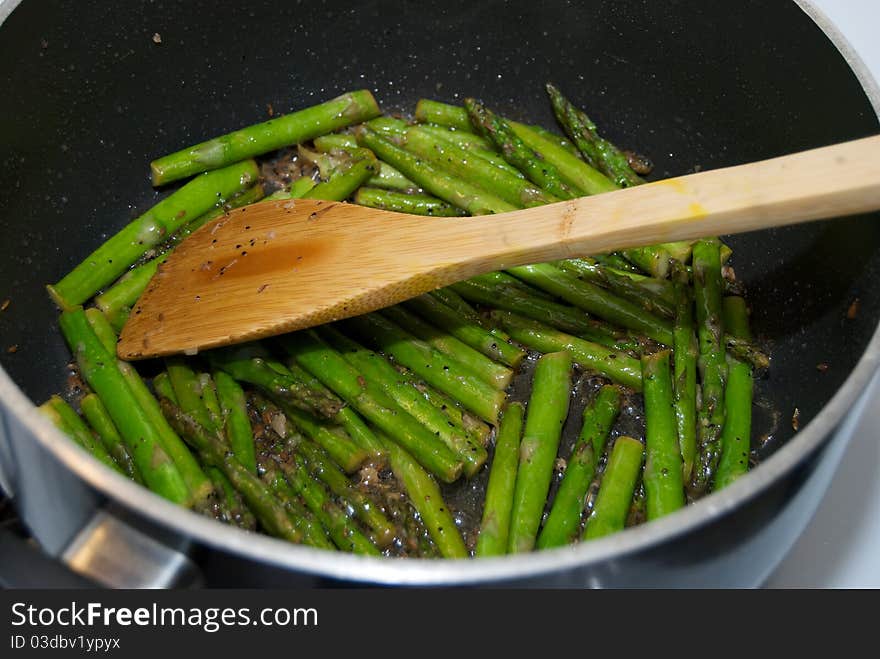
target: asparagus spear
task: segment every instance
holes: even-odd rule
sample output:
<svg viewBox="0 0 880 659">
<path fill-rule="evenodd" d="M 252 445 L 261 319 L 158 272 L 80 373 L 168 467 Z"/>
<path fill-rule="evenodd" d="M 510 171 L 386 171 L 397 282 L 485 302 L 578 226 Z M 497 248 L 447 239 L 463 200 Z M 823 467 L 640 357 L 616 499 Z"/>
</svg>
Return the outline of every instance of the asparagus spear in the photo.
<svg viewBox="0 0 880 659">
<path fill-rule="evenodd" d="M 262 355 L 252 356 L 252 348 L 212 350 L 206 357 L 213 366 L 226 372 L 236 380 L 256 385 L 276 400 L 284 402 L 286 406 L 295 407 L 310 413 L 314 413 L 323 418 L 332 419 L 339 411 L 342 403 L 334 396 L 329 395 L 324 391 L 314 390 L 288 372 L 280 372 L 270 366 Z"/>
<path fill-rule="evenodd" d="M 421 158 L 398 146 L 378 133 L 367 128 L 363 128 L 357 132 L 358 143 L 372 150 L 377 157 L 389 163 L 430 194 L 443 200 L 474 215 L 497 213 L 516 210 L 515 206 L 475 186 L 445 174 L 435 167 L 423 162 Z"/>
<path fill-rule="evenodd" d="M 134 463 L 116 427 L 99 397 L 93 393 L 89 393 L 80 400 L 80 409 L 82 414 L 99 437 L 105 448 L 126 475 L 137 482 L 143 484 L 143 478 Z"/>
<path fill-rule="evenodd" d="M 443 171 L 481 187 L 518 208 L 529 207 L 547 204 L 559 200 L 522 178 L 504 169 L 496 167 L 487 161 L 473 156 L 472 152 L 445 141 L 436 139 L 434 135 L 417 126 L 409 128 L 406 132 L 404 145 L 407 150 L 422 157 Z"/>
<path fill-rule="evenodd" d="M 632 248 L 622 250 L 621 254 L 641 271 L 649 274 L 653 277 L 663 279 L 668 275 L 671 256 L 665 248 L 658 246 L 644 246 L 646 247 Z"/>
<path fill-rule="evenodd" d="M 379 116 L 365 123 L 370 129 L 380 133 L 395 137 L 403 137 L 408 125 L 406 121 L 398 118 L 387 116 Z"/>
<path fill-rule="evenodd" d="M 512 268 L 508 271 L 524 281 L 553 294 L 582 309 L 612 323 L 643 334 L 665 345 L 672 345 L 672 325 L 666 320 L 653 316 L 637 305 L 589 282 L 581 280 L 548 264 L 534 264 Z"/>
<path fill-rule="evenodd" d="M 178 404 L 176 397 L 167 372 L 163 371 L 154 376 L 152 381 L 152 385 L 157 397 L 163 397 L 167 398 L 173 403 Z"/>
<path fill-rule="evenodd" d="M 350 125 L 356 124 L 376 116 L 380 113 L 377 103 L 368 89 L 347 93 L 327 102 L 241 129 L 154 160 L 151 164 L 153 186 L 158 186 L 204 171 L 217 168 L 289 145 L 298 144 Z"/>
<path fill-rule="evenodd" d="M 437 124 L 470 132 L 473 128 L 467 112 L 463 108 L 431 100 L 431 99 L 422 98 L 417 103 L 415 111 L 415 119 L 420 122 Z"/>
<path fill-rule="evenodd" d="M 403 213 L 431 216 L 450 217 L 466 215 L 465 212 L 437 198 L 420 194 L 407 194 L 370 187 L 362 187 L 355 193 L 354 202 L 364 206 Z"/>
<path fill-rule="evenodd" d="M 422 132 L 445 144 L 452 144 L 468 152 L 471 156 L 481 159 L 506 172 L 522 180 L 526 178 L 523 173 L 506 161 L 503 156 L 493 149 L 493 145 L 488 141 L 473 133 L 460 130 L 450 130 L 441 126 L 421 124 L 417 128 Z"/>
<path fill-rule="evenodd" d="M 238 461 L 250 471 L 256 473 L 256 461 L 253 431 L 248 414 L 245 394 L 239 384 L 229 375 L 223 371 L 217 370 L 214 374 L 214 379 L 221 407 L 223 422 L 227 439 L 234 455 Z"/>
<path fill-rule="evenodd" d="M 682 462 L 684 483 L 688 483 L 692 476 L 697 449 L 697 364 L 699 349 L 694 331 L 693 306 L 693 295 L 687 272 L 680 263 L 676 262 L 673 266 L 673 278 L 675 283 L 676 309 L 673 332 L 674 386 L 674 405 L 677 431 Z"/>
<path fill-rule="evenodd" d="M 416 190 L 418 186 L 389 164 L 380 161 L 378 171 L 367 180 L 367 185 L 379 188 L 397 190 L 406 192 Z M 314 143 L 315 148 L 323 152 L 333 154 L 340 151 L 345 153 L 350 157 L 359 151 L 369 151 L 359 147 L 354 134 L 331 134 L 315 138 Z"/>
<path fill-rule="evenodd" d="M 570 188 L 581 194 L 592 195 L 614 190 L 618 187 L 600 172 L 578 158 L 556 142 L 542 135 L 530 127 L 517 123 L 512 123 L 511 128 L 518 138 L 541 159 L 545 165 L 552 163 L 561 178 Z"/>
<path fill-rule="evenodd" d="M 475 324 L 486 325 L 485 321 L 479 316 L 474 307 L 450 287 L 446 287 L 429 292 L 429 294 L 445 305 L 456 311 L 464 317 Z"/>
<path fill-rule="evenodd" d="M 549 82 L 546 86 L 557 119 L 590 165 L 600 170 L 620 187 L 629 187 L 643 182 L 630 167 L 627 157 L 612 144 L 599 135 L 596 126 L 587 115 L 571 104 L 554 85 Z"/>
<path fill-rule="evenodd" d="M 615 440 L 591 514 L 587 521 L 583 537 L 585 541 L 605 536 L 624 529 L 643 459 L 643 447 L 641 442 L 628 436 L 620 436 Z"/>
<path fill-rule="evenodd" d="M 488 357 L 456 338 L 452 334 L 439 330 L 401 306 L 387 308 L 381 311 L 382 315 L 445 355 L 461 367 L 497 389 L 503 390 L 509 385 L 514 372 L 509 368 L 493 361 Z"/>
<path fill-rule="evenodd" d="M 303 441 L 298 444 L 297 448 L 302 454 L 311 473 L 326 484 L 330 490 L 346 508 L 350 508 L 354 513 L 370 530 L 372 540 L 380 547 L 386 547 L 393 541 L 397 533 L 395 528 L 378 506 L 352 484 L 343 472 L 334 464 L 320 447 L 308 441 Z"/>
<path fill-rule="evenodd" d="M 719 240 L 699 240 L 693 248 L 693 270 L 699 350 L 698 366 L 702 385 L 701 406 L 698 415 L 698 453 L 691 485 L 693 492 L 699 494 L 705 492 L 714 475 L 721 454 L 720 437 L 725 420 L 724 395 L 727 372 L 723 337 L 724 331 L 722 313 L 722 282 Z"/>
<path fill-rule="evenodd" d="M 192 495 L 175 464 L 168 456 L 154 427 L 132 393 L 127 382 L 117 367 L 115 357 L 107 351 L 94 332 L 83 310 L 80 308 L 62 313 L 59 320 L 62 332 L 79 366 L 80 373 L 106 406 L 148 488 L 173 502 L 188 506 L 193 503 Z"/>
<path fill-rule="evenodd" d="M 466 475 L 472 476 L 480 469 L 487 459 L 487 453 L 481 444 L 472 441 L 462 425 L 451 422 L 446 414 L 435 406 L 382 356 L 361 346 L 344 335 L 332 326 L 325 326 L 319 330 L 321 337 L 328 341 L 342 356 L 349 363 L 368 380 L 376 384 L 402 408 L 422 424 L 437 437 L 463 462 Z"/>
<path fill-rule="evenodd" d="M 570 543 L 577 537 L 588 490 L 594 476 L 611 428 L 620 410 L 620 391 L 613 384 L 602 387 L 592 402 L 584 409 L 582 429 L 568 461 L 563 479 L 557 491 L 549 514 L 538 538 L 537 547 L 543 549 L 562 546 Z"/>
<path fill-rule="evenodd" d="M 420 517 L 441 555 L 446 558 L 468 558 L 468 553 L 454 519 L 444 501 L 440 489 L 434 480 L 410 454 L 396 443 L 380 433 L 379 436 L 385 445 L 388 453 L 392 470 L 396 477 L 402 484 L 410 501 Z"/>
<path fill-rule="evenodd" d="M 249 160 L 197 177 L 168 196 L 105 242 L 56 284 L 47 287 L 51 296 L 63 310 L 70 310 L 86 301 L 102 288 L 115 280 L 140 257 L 176 231 L 191 218 L 198 217 L 241 190 L 245 189 L 257 178 L 259 173 L 256 163 Z"/>
<path fill-rule="evenodd" d="M 582 310 L 556 302 L 543 296 L 543 292 L 528 286 L 519 280 L 502 273 L 488 273 L 453 285 L 451 289 L 469 301 L 512 312 L 547 324 L 553 327 L 609 347 L 625 349 L 626 337 L 619 331 L 588 317 Z"/>
<path fill-rule="evenodd" d="M 306 199 L 317 199 L 333 201 L 342 201 L 348 198 L 362 185 L 370 178 L 378 173 L 379 168 L 377 160 L 371 153 L 369 158 L 353 159 L 335 169 L 328 180 L 318 184 L 301 196 Z"/>
<path fill-rule="evenodd" d="M 160 402 L 163 413 L 178 433 L 186 439 L 208 464 L 221 470 L 241 495 L 262 526 L 272 534 L 296 543 L 303 542 L 303 532 L 294 525 L 285 508 L 258 477 L 249 471 L 227 450 L 225 443 L 219 435 L 211 433 L 201 426 L 191 417 L 183 413 L 180 408 L 164 397 Z"/>
<path fill-rule="evenodd" d="M 313 141 L 314 147 L 318 150 L 327 153 L 332 153 L 338 150 L 350 152 L 350 150 L 360 148 L 354 135 L 349 133 L 331 133 L 316 137 Z"/>
<path fill-rule="evenodd" d="M 510 337 L 504 331 L 488 322 L 487 319 L 480 315 L 470 303 L 450 287 L 433 290 L 428 295 L 435 298 L 441 303 L 457 312 L 463 318 L 475 325 L 483 327 L 499 341 L 510 344 Z M 516 281 L 515 278 L 510 278 Z"/>
<path fill-rule="evenodd" d="M 632 278 L 629 273 L 620 273 L 611 268 L 606 267 L 590 258 L 577 258 L 555 262 L 554 266 L 575 276 L 579 279 L 587 281 L 607 289 L 617 295 L 643 307 L 651 315 L 673 318 L 675 309 L 673 298 L 660 296 L 655 293 L 655 287 L 650 284 L 645 284 L 645 278 L 639 279 Z M 653 280 L 666 284 L 666 280 Z"/>
<path fill-rule="evenodd" d="M 534 546 L 550 486 L 561 433 L 569 408 L 572 357 L 567 351 L 545 354 L 538 361 L 534 372 L 533 383 L 520 450 L 520 456 L 512 505 L 508 545 L 509 554 L 530 551 Z"/>
<path fill-rule="evenodd" d="M 746 363 L 737 359 L 728 358 L 729 375 L 725 392 L 725 420 L 720 439 L 721 455 L 712 486 L 713 490 L 720 490 L 748 471 L 750 447 L 753 387 L 753 379 L 750 366 Z M 725 329 L 732 335 L 746 340 L 751 339 L 748 322 L 748 314 L 745 301 L 742 297 L 730 296 L 724 298 L 722 311 Z"/>
<path fill-rule="evenodd" d="M 413 336 L 380 314 L 371 313 L 345 321 L 344 327 L 353 328 L 357 334 L 364 336 L 376 347 L 413 372 L 431 386 L 450 396 L 487 423 L 495 423 L 505 398 L 504 393 L 463 369 L 454 361 Z"/>
<path fill-rule="evenodd" d="M 201 394 L 201 398 L 216 428 L 224 428 L 224 417 L 217 392 L 216 386 L 210 373 L 205 372 L 197 373 Z"/>
<path fill-rule="evenodd" d="M 221 470 L 215 467 L 209 467 L 206 471 L 220 499 L 220 505 L 224 519 L 228 523 L 253 532 L 256 528 L 256 519 L 245 503 L 241 496 Z"/>
<path fill-rule="evenodd" d="M 368 179 L 366 185 L 376 188 L 399 191 L 405 193 L 416 193 L 420 189 L 418 185 L 406 177 L 398 170 L 389 164 L 383 161 L 379 161 L 379 168 L 378 172 Z M 457 212 L 465 213 L 456 209 Z M 389 210 L 396 210 L 390 207 Z"/>
<path fill-rule="evenodd" d="M 124 476 L 128 475 L 110 454 L 98 437 L 94 434 L 77 413 L 66 401 L 56 395 L 52 397 L 38 408 L 57 428 L 66 434 L 101 463 Z"/>
<path fill-rule="evenodd" d="M 186 361 L 178 357 L 165 359 L 166 369 L 179 406 L 184 413 L 193 418 L 194 421 L 210 432 L 217 432 L 220 427 L 206 405 L 203 396 L 202 384 L 198 376 Z"/>
<path fill-rule="evenodd" d="M 404 305 L 428 320 L 439 328 L 448 332 L 456 338 L 494 360 L 515 368 L 526 355 L 525 351 L 498 338 L 465 315 L 446 305 L 435 296 L 427 294 L 412 299 Z"/>
<path fill-rule="evenodd" d="M 407 449 L 426 468 L 445 482 L 453 482 L 461 474 L 462 462 L 447 446 L 402 408 L 378 386 L 374 384 L 348 363 L 342 356 L 319 337 L 315 330 L 306 330 L 289 335 L 286 346 L 299 363 L 360 413 L 369 421 Z"/>
<path fill-rule="evenodd" d="M 641 276 L 643 276 L 637 267 L 624 258 L 620 253 L 612 253 L 610 254 L 601 254 L 593 255 L 593 259 L 599 263 L 616 269 L 623 272 L 627 272 Z"/>
<path fill-rule="evenodd" d="M 483 136 L 490 140 L 504 156 L 507 161 L 522 171 L 532 181 L 548 194 L 559 199 L 569 199 L 577 196 L 577 192 L 564 182 L 555 165 L 541 158 L 531 150 L 505 119 L 500 118 L 474 99 L 464 100 L 465 107 L 472 122 Z"/>
<path fill-rule="evenodd" d="M 479 446 L 485 447 L 488 443 L 491 427 L 486 423 L 465 409 L 457 402 L 449 396 L 433 388 L 423 381 L 418 379 L 410 370 L 399 366 L 394 366 L 412 386 L 418 390 L 427 401 L 445 415 L 454 428 L 463 428 L 475 443 Z"/>
<path fill-rule="evenodd" d="M 504 411 L 496 438 L 495 449 L 485 496 L 479 535 L 475 553 L 477 557 L 504 555 L 507 551 L 511 512 L 517 475 L 524 410 L 522 403 L 511 403 Z"/>
<path fill-rule="evenodd" d="M 640 364 L 637 360 L 625 354 L 562 332 L 536 321 L 504 311 L 492 311 L 491 318 L 502 325 L 511 335 L 514 340 L 532 349 L 545 353 L 566 350 L 570 353 L 575 363 L 585 368 L 601 374 L 618 383 L 639 391 L 643 388 Z"/>
<path fill-rule="evenodd" d="M 647 518 L 652 520 L 675 511 L 685 505 L 682 461 L 676 427 L 670 367 L 670 351 L 663 350 L 656 353 L 642 357 L 643 384 L 645 407 L 646 437 L 645 441 L 646 455 L 643 480 L 645 485 Z"/>
<path fill-rule="evenodd" d="M 770 357 L 748 339 L 728 334 L 724 336 L 728 354 L 736 360 L 748 363 L 756 370 L 764 370 L 770 367 Z"/>
<path fill-rule="evenodd" d="M 277 190 L 266 198 L 266 200 L 273 200 L 296 199 L 301 198 L 310 191 L 317 185 L 316 181 L 310 177 L 302 176 L 291 183 L 287 189 L 281 189 Z"/>
<path fill-rule="evenodd" d="M 143 293 L 160 266 L 170 254 L 164 253 L 128 271 L 110 288 L 95 298 L 95 304 L 105 315 L 115 330 L 120 331 L 127 320 L 131 307 Z"/>
<path fill-rule="evenodd" d="M 530 125 L 529 127 L 536 133 L 564 149 L 579 159 L 583 159 L 582 156 L 574 144 L 564 137 L 542 127 L 538 125 Z"/>
</svg>

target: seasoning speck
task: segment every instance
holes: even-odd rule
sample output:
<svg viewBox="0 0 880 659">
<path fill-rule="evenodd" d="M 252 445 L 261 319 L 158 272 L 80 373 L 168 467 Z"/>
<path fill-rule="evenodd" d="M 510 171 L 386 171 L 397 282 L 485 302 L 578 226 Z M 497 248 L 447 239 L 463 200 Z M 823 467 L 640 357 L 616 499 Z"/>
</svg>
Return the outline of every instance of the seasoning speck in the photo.
<svg viewBox="0 0 880 659">
<path fill-rule="evenodd" d="M 821 362 L 816 365 L 816 369 L 820 372 L 823 373 L 827 372 L 829 368 L 829 364 L 826 362 Z"/>
<path fill-rule="evenodd" d="M 11 302 L 11 300 L 7 298 L 1 303 L 0 304 L 0 311 L 5 311 L 10 306 Z"/>
<path fill-rule="evenodd" d="M 158 44 L 162 43 L 162 39 L 160 34 L 158 33 L 154 33 L 152 37 L 152 41 L 157 44 Z"/>
<path fill-rule="evenodd" d="M 19 348 L 18 344 L 13 344 L 7 348 L 7 353 L 12 354 L 18 352 Z"/>
<path fill-rule="evenodd" d="M 800 413 L 799 408 L 796 407 L 792 415 L 791 423 L 793 430 L 798 431 L 800 426 Z"/>
<path fill-rule="evenodd" d="M 847 311 L 846 316 L 848 320 L 853 320 L 857 318 L 859 310 L 860 304 L 860 298 L 855 298 L 850 305 Z"/>
</svg>

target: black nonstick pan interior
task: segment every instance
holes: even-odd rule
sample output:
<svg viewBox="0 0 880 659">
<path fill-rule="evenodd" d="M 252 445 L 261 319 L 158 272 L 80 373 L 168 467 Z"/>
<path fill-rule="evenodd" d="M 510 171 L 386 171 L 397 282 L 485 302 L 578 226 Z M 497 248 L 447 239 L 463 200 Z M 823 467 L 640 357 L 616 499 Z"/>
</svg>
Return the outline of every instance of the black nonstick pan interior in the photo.
<svg viewBox="0 0 880 659">
<path fill-rule="evenodd" d="M 42 288 L 68 271 L 107 236 L 161 198 L 149 186 L 148 161 L 183 146 L 267 118 L 268 111 L 287 112 L 362 86 L 373 90 L 384 109 L 410 112 L 420 96 L 453 102 L 472 94 L 513 118 L 554 126 L 542 83 L 551 79 L 586 109 L 614 142 L 649 155 L 656 164 L 653 179 L 731 165 L 873 134 L 878 122 L 855 76 L 831 43 L 793 1 L 723 3 L 623 1 L 567 2 L 285 2 L 50 2 L 25 0 L 0 28 L 0 80 L 5 93 L 0 108 L 0 302 L 11 301 L 0 315 L 0 363 L 36 403 L 64 387 L 69 354 L 56 328 L 57 312 Z M 778 415 L 770 447 L 793 435 L 791 415 L 798 408 L 801 428 L 818 413 L 853 369 L 880 317 L 880 224 L 871 216 L 732 237 L 736 275 L 747 284 L 756 334 L 773 346 L 773 365 L 762 388 Z"/>
</svg>

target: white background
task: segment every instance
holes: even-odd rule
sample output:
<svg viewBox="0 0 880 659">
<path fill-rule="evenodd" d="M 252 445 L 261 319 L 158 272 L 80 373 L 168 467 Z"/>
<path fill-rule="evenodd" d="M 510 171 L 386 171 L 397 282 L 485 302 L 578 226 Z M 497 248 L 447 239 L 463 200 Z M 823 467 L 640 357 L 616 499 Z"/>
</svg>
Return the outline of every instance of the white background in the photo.
<svg viewBox="0 0 880 659">
<path fill-rule="evenodd" d="M 767 587 L 880 587 L 880 378 L 875 378 L 862 416 L 832 484 L 815 517 L 794 548 L 767 583 Z M 825 13 L 842 33 L 876 79 L 880 81 L 880 43 L 877 32 L 880 25 L 880 0 L 813 0 L 813 4 Z"/>
</svg>

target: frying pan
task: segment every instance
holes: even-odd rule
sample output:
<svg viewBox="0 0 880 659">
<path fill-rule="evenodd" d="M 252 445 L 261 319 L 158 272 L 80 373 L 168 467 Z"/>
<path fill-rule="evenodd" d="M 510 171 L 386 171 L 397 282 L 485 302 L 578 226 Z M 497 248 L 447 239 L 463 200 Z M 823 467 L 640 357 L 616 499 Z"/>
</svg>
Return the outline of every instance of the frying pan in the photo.
<svg viewBox="0 0 880 659">
<path fill-rule="evenodd" d="M 806 3 L 598 0 L 591 2 L 448 2 L 432 4 L 375 1 L 214 3 L 6 0 L 0 6 L 0 76 L 5 93 L 0 109 L 0 299 L 11 303 L 0 315 L 0 462 L 4 487 L 13 492 L 20 515 L 46 551 L 106 585 L 176 585 L 201 581 L 229 585 L 313 585 L 340 581 L 391 584 L 524 584 L 592 586 L 751 586 L 763 581 L 806 525 L 833 474 L 845 440 L 835 433 L 880 362 L 880 221 L 861 217 L 731 237 L 736 273 L 749 290 L 755 332 L 773 346 L 773 365 L 760 386 L 761 465 L 730 487 L 662 520 L 572 548 L 477 562 L 375 560 L 314 550 L 238 531 L 172 505 L 99 466 L 40 417 L 33 406 L 64 387 L 69 354 L 56 328 L 57 313 L 42 287 L 56 280 L 114 231 L 167 193 L 149 187 L 147 163 L 156 156 L 266 118 L 268 110 L 288 112 L 354 88 L 372 88 L 384 109 L 408 111 L 421 96 L 451 101 L 473 94 L 512 118 L 554 125 L 541 85 L 550 79 L 586 108 L 614 142 L 652 156 L 657 178 L 766 158 L 877 133 L 877 92 L 868 77 L 852 68 L 846 46 Z M 798 409 L 799 431 L 790 420 Z"/>
</svg>

